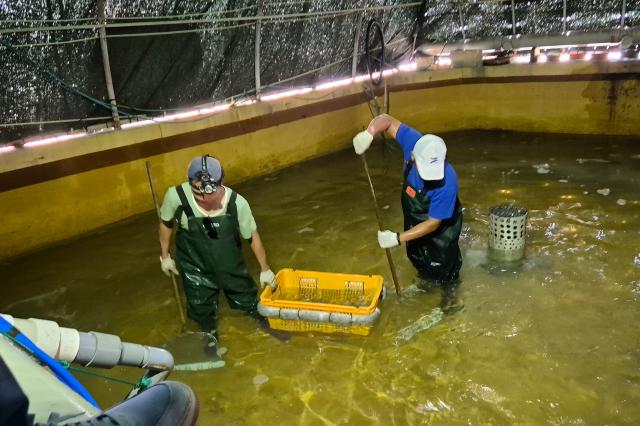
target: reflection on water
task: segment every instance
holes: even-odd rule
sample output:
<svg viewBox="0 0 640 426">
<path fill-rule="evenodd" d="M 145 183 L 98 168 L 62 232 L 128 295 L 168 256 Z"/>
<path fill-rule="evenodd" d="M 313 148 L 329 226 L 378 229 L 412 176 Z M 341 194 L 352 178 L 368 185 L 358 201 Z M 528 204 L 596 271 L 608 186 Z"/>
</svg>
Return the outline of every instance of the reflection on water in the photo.
<svg viewBox="0 0 640 426">
<path fill-rule="evenodd" d="M 392 250 L 403 292 L 401 299 L 391 292 L 381 304 L 382 313 L 370 336 L 298 335 L 285 344 L 262 332 L 256 321 L 226 307 L 221 310 L 220 332 L 222 343 L 228 350 L 225 367 L 213 371 L 174 373 L 171 378 L 191 384 L 201 400 L 201 424 L 355 424 L 568 424 L 633 424 L 640 418 L 640 351 L 637 328 L 640 317 L 640 141 L 617 138 L 538 135 L 491 132 L 468 132 L 445 135 L 450 159 L 458 172 L 465 220 L 461 243 L 464 258 L 461 293 L 466 308 L 452 316 L 428 317 L 440 303 L 440 292 L 421 289 L 402 248 Z M 170 282 L 159 270 L 155 215 L 151 213 L 0 266 L 4 291 L 0 309 L 16 316 L 50 318 L 66 326 L 118 334 L 125 340 L 160 346 L 179 335 L 180 327 Z M 361 161 L 349 150 L 234 186 L 250 201 L 273 268 L 291 267 L 309 270 L 384 275 L 388 291 L 393 288 L 384 252 L 377 246 L 375 214 Z M 522 262 L 511 265 L 491 264 L 486 254 L 489 207 L 512 201 L 529 208 L 527 253 Z M 401 180 L 401 154 L 376 142 L 367 156 L 386 227 L 398 231 L 402 226 L 399 195 Z M 104 406 L 117 401 L 128 392 L 120 384 L 82 378 Z M 138 372 L 118 368 L 109 373 L 134 380 Z M 257 277 L 258 267 L 245 246 L 250 268 Z"/>
</svg>

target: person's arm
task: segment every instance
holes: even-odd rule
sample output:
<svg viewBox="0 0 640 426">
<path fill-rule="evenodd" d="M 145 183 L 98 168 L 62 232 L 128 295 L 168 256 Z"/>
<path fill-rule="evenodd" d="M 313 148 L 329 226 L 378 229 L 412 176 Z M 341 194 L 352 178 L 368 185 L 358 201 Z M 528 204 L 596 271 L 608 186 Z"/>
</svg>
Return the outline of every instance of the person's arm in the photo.
<svg viewBox="0 0 640 426">
<path fill-rule="evenodd" d="M 356 154 L 361 155 L 369 148 L 375 136 L 381 133 L 385 132 L 395 139 L 402 124 L 400 121 L 387 114 L 383 114 L 374 118 L 370 123 L 367 129 L 358 133 L 353 139 L 353 144 Z"/>
<path fill-rule="evenodd" d="M 161 250 L 161 259 L 164 259 L 168 257 L 170 253 L 170 246 L 173 229 L 174 216 L 178 206 L 176 205 L 177 194 L 174 189 L 170 188 L 166 192 L 160 210 L 159 239 Z"/>
<path fill-rule="evenodd" d="M 240 231 L 242 238 L 249 240 L 250 246 L 260 266 L 260 275 L 259 280 L 261 288 L 268 285 L 275 291 L 277 284 L 275 275 L 269 266 L 265 249 L 260 236 L 248 202 L 239 193 L 236 200 L 238 215 L 238 220 Z"/>
<path fill-rule="evenodd" d="M 391 116 L 387 114 L 381 114 L 373 119 L 368 126 L 367 131 L 369 133 L 374 137 L 379 133 L 386 132 L 390 136 L 395 139 L 397 134 L 398 130 L 402 124 L 400 121 Z"/>
<path fill-rule="evenodd" d="M 442 221 L 439 219 L 429 218 L 408 230 L 403 232 L 399 234 L 398 239 L 400 243 L 403 243 L 422 237 L 431 233 L 438 229 Z"/>
<path fill-rule="evenodd" d="M 277 284 L 275 275 L 268 265 L 266 251 L 261 240 L 259 233 L 256 230 L 252 232 L 250 246 L 260 266 L 261 270 L 259 279 L 261 289 L 268 285 L 271 287 L 272 291 L 276 288 Z"/>
<path fill-rule="evenodd" d="M 172 228 L 166 225 L 162 220 L 159 225 L 159 238 L 161 249 L 161 258 L 164 259 L 168 257 L 170 248 L 171 239 L 173 231 Z"/>
<path fill-rule="evenodd" d="M 265 249 L 261 240 L 261 238 L 257 230 L 257 226 L 248 202 L 243 196 L 237 193 L 236 203 L 238 218 L 239 230 L 242 238 L 249 241 L 250 246 L 260 266 L 262 273 L 270 269 L 268 263 Z"/>
<path fill-rule="evenodd" d="M 266 251 L 264 247 L 259 234 L 257 230 L 252 232 L 251 237 L 251 241 L 250 246 L 260 266 L 262 272 L 270 270 L 267 259 Z"/>
<path fill-rule="evenodd" d="M 400 243 L 410 241 L 427 235 L 437 230 L 443 221 L 453 216 L 457 198 L 457 181 L 453 172 L 449 179 L 445 185 L 432 193 L 429 206 L 428 219 L 418 224 L 410 229 L 399 234 L 398 239 Z"/>
<path fill-rule="evenodd" d="M 161 248 L 161 254 L 160 258 L 161 268 L 164 273 L 169 276 L 173 273 L 177 275 L 178 273 L 177 267 L 174 260 L 170 257 L 170 246 L 173 230 L 173 219 L 177 206 L 174 199 L 171 187 L 165 194 L 162 205 L 160 209 L 160 218 L 161 218 L 158 230 L 159 240 Z"/>
</svg>

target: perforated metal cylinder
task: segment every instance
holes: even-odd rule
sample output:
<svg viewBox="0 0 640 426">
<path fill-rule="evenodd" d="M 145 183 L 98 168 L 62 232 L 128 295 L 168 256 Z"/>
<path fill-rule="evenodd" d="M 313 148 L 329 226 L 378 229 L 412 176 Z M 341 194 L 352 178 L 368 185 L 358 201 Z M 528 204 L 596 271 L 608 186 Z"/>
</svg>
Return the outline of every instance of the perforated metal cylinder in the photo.
<svg viewBox="0 0 640 426">
<path fill-rule="evenodd" d="M 525 246 L 526 224 L 528 212 L 526 208 L 512 205 L 501 205 L 490 209 L 489 234 L 489 244 L 490 254 L 493 259 L 503 261 L 513 261 L 521 259 L 524 256 Z"/>
</svg>

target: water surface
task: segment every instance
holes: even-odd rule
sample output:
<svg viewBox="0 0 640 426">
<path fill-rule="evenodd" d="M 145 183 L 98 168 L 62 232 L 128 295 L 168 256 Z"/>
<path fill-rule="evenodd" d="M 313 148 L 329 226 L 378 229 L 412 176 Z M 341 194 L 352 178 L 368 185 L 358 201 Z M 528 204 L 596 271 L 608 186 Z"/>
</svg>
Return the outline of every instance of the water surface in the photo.
<svg viewBox="0 0 640 426">
<path fill-rule="evenodd" d="M 640 345 L 638 332 L 640 292 L 640 139 L 491 132 L 462 132 L 443 135 L 460 181 L 460 197 L 465 209 L 461 244 L 464 258 L 461 293 L 466 308 L 453 316 L 423 320 L 440 303 L 440 294 L 417 289 L 415 274 L 401 247 L 393 250 L 403 297 L 395 297 L 385 254 L 376 243 L 377 224 L 362 163 L 350 149 L 233 186 L 250 201 L 273 269 L 288 267 L 324 271 L 384 275 L 389 295 L 382 305 L 382 315 L 370 336 L 297 335 L 285 344 L 260 331 L 255 321 L 222 307 L 219 332 L 227 350 L 225 368 L 206 372 L 172 374 L 171 378 L 191 385 L 201 400 L 200 424 L 366 425 L 371 424 L 636 424 L 640 416 Z M 159 346 L 178 335 L 179 323 L 170 281 L 159 270 L 155 215 L 151 212 L 79 238 L 0 264 L 3 286 L 0 310 L 16 316 L 52 319 L 65 326 L 116 334 L 129 341 Z M 526 258 L 517 265 L 495 265 L 487 259 L 488 208 L 506 202 L 514 202 L 529 209 Z M 401 153 L 376 142 L 367 156 L 386 229 L 401 230 Z M 92 378 L 81 378 L 105 408 L 127 394 L 127 386 Z M 140 373 L 127 368 L 104 372 L 134 381 Z M 257 279 L 258 267 L 249 249 L 244 247 L 250 267 Z M 406 327 L 424 330 L 405 340 Z"/>
</svg>

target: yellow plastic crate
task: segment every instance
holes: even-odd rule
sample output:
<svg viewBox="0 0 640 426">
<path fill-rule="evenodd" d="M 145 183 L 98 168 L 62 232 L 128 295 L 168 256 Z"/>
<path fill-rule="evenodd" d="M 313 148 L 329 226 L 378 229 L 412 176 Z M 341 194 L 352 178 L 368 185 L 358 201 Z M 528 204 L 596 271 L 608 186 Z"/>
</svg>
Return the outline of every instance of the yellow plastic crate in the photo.
<svg viewBox="0 0 640 426">
<path fill-rule="evenodd" d="M 313 331 L 327 333 L 347 333 L 367 336 L 380 312 L 377 306 L 383 290 L 383 277 L 378 275 L 360 275 L 286 269 L 281 269 L 276 276 L 277 286 L 275 292 L 268 286 L 262 291 L 258 307 L 259 313 L 268 318 L 271 328 L 290 331 Z"/>
</svg>

